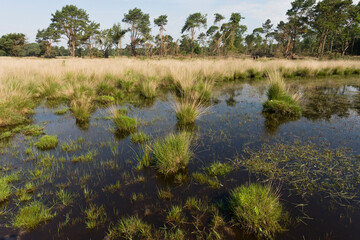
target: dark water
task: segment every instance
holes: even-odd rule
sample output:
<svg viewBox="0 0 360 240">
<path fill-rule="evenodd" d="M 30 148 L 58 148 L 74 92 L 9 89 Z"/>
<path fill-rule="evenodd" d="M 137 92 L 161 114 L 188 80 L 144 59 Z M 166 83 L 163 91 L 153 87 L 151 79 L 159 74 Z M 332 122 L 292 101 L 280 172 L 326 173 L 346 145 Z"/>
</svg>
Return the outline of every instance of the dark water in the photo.
<svg viewBox="0 0 360 240">
<path fill-rule="evenodd" d="M 33 145 L 37 138 L 26 137 L 22 134 L 16 134 L 10 141 L 10 146 L 4 147 L 1 157 L 2 171 L 9 170 L 7 174 L 21 170 L 21 180 L 13 185 L 19 187 L 28 182 L 36 183 L 37 187 L 32 199 L 40 200 L 57 212 L 56 217 L 31 232 L 23 232 L 11 227 L 11 222 L 19 207 L 27 203 L 19 202 L 14 195 L 6 204 L 7 213 L 0 216 L 0 239 L 90 239 L 104 239 L 110 224 L 115 224 L 118 218 L 135 215 L 157 228 L 161 228 L 165 225 L 166 211 L 173 205 L 183 205 L 189 196 L 197 196 L 215 204 L 226 203 L 232 188 L 262 179 L 247 172 L 246 168 L 241 167 L 224 178 L 219 179 L 222 185 L 218 190 L 195 182 L 190 175 L 215 161 L 226 162 L 242 155 L 245 148 L 257 150 L 264 144 L 280 143 L 291 144 L 295 141 L 302 142 L 311 142 L 320 146 L 324 144 L 330 148 L 348 148 L 355 158 L 360 154 L 360 79 L 323 79 L 290 82 L 291 89 L 299 91 L 302 96 L 301 100 L 304 110 L 302 118 L 274 122 L 262 115 L 262 104 L 266 99 L 266 82 L 228 84 L 216 87 L 213 93 L 212 107 L 196 122 L 192 132 L 194 139 L 192 148 L 194 156 L 187 170 L 188 180 L 180 184 L 165 179 L 157 174 L 155 169 L 135 170 L 136 156 L 140 150 L 140 146 L 132 143 L 129 136 L 118 136 L 112 120 L 108 118 L 111 108 L 99 108 L 93 113 L 89 125 L 85 128 L 78 125 L 70 112 L 61 116 L 54 115 L 54 109 L 47 108 L 45 104 L 39 105 L 31 122 L 45 127 L 45 134 L 58 136 L 59 144 L 56 149 L 44 152 L 38 151 Z M 290 192 L 291 188 L 287 182 L 277 182 L 284 207 L 290 214 L 291 222 L 284 233 L 277 235 L 275 239 L 360 239 L 360 204 L 352 202 L 347 206 L 332 201 L 330 197 L 321 193 L 305 198 Z M 140 123 L 138 129 L 148 134 L 152 140 L 165 136 L 169 133 L 179 131 L 173 107 L 174 94 L 166 93 L 150 103 L 133 105 L 125 103 L 121 106 L 129 109 L 128 115 L 139 119 Z M 38 162 L 41 156 L 36 156 L 34 160 L 29 161 L 25 151 L 26 147 L 41 155 L 48 154 L 55 156 L 56 160 L 47 171 L 49 176 L 45 180 L 31 178 L 29 171 L 39 168 Z M 86 229 L 84 211 L 92 203 L 104 206 L 107 216 L 107 223 L 94 230 Z M 230 239 L 253 239 L 231 224 L 227 210 L 220 210 L 230 228 L 223 238 Z M 74 202 L 69 206 L 63 207 L 55 194 L 64 185 L 66 190 L 74 195 Z M 66 153 L 60 149 L 63 142 L 80 139 L 81 149 Z M 93 161 L 73 163 L 70 159 L 90 151 L 96 153 Z M 174 197 L 170 201 L 159 199 L 157 193 L 159 189 L 170 189 Z M 120 190 L 115 192 L 103 191 L 103 188 L 118 181 L 122 184 Z M 141 193 L 145 198 L 136 201 L 130 200 L 134 193 Z M 67 218 L 71 220 L 63 227 L 59 227 Z M 90 197 L 85 197 L 84 189 L 91 192 Z M 360 200 L 360 194 L 354 193 Z"/>
</svg>

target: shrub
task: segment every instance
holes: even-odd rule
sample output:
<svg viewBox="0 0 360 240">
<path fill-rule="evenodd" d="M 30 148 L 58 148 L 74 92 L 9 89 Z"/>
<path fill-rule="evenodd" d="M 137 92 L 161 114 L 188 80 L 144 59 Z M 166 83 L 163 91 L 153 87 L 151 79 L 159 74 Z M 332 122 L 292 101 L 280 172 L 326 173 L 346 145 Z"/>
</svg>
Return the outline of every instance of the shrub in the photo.
<svg viewBox="0 0 360 240">
<path fill-rule="evenodd" d="M 160 173 L 164 174 L 165 176 L 173 174 L 182 169 L 186 168 L 190 159 L 192 155 L 190 148 L 191 138 L 188 133 L 182 132 L 177 135 L 171 134 L 169 135 L 163 140 L 155 142 L 152 148 L 152 152 L 154 157 L 154 163 Z"/>
<path fill-rule="evenodd" d="M 58 143 L 57 136 L 52 136 L 46 135 L 42 137 L 35 143 L 35 145 L 36 147 L 42 150 L 46 150 L 55 148 L 56 147 Z"/>
<path fill-rule="evenodd" d="M 281 218 L 282 220 L 283 210 L 279 201 L 279 197 L 273 192 L 269 186 L 262 186 L 258 184 L 250 184 L 252 185 L 238 187 L 231 192 L 230 207 L 236 221 L 249 231 L 259 236 L 267 238 L 273 238 L 274 234 L 283 230 L 280 224 Z"/>
</svg>

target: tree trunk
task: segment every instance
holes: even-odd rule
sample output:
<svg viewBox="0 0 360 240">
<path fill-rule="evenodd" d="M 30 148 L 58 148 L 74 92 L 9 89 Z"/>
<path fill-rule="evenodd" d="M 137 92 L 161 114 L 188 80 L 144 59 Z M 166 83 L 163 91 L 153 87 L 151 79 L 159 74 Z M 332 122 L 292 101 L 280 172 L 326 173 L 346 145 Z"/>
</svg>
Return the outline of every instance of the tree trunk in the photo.
<svg viewBox="0 0 360 240">
<path fill-rule="evenodd" d="M 192 35 L 191 40 L 191 58 L 193 58 L 193 45 L 195 33 L 195 31 L 192 27 L 191 32 L 191 37 Z"/>
<path fill-rule="evenodd" d="M 72 57 L 75 57 L 75 41 L 71 41 L 72 49 L 71 48 L 71 53 Z"/>
</svg>

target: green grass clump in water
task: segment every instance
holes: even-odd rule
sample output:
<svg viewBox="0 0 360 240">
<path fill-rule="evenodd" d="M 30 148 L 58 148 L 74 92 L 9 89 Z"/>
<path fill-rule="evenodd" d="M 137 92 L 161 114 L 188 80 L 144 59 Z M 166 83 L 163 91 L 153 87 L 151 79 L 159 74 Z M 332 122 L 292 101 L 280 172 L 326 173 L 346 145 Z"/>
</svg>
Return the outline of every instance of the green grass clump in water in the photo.
<svg viewBox="0 0 360 240">
<path fill-rule="evenodd" d="M 35 145 L 36 147 L 41 150 L 46 150 L 56 148 L 56 147 L 58 143 L 57 136 L 51 136 L 47 135 L 42 137 L 35 143 Z"/>
<path fill-rule="evenodd" d="M 9 183 L 6 178 L 1 178 L 0 181 L 0 203 L 5 201 L 11 196 L 12 192 L 11 187 Z"/>
<path fill-rule="evenodd" d="M 238 187 L 231 192 L 230 204 L 230 208 L 237 222 L 250 232 L 260 237 L 273 238 L 275 234 L 282 231 L 283 229 L 280 224 L 283 214 L 283 210 L 279 201 L 279 197 L 273 192 L 269 186 L 264 186 L 257 184 L 250 184 L 252 185 Z"/>
<path fill-rule="evenodd" d="M 186 168 L 192 155 L 190 148 L 191 138 L 189 134 L 183 132 L 176 135 L 172 134 L 168 135 L 165 139 L 155 142 L 152 147 L 152 151 L 154 159 L 154 163 L 160 173 L 164 174 L 165 176 L 173 174 L 177 172 L 182 169 Z"/>
<path fill-rule="evenodd" d="M 67 113 L 68 109 L 69 108 L 64 108 L 59 110 L 58 110 L 54 112 L 54 114 L 59 115 L 63 115 Z"/>
<path fill-rule="evenodd" d="M 178 121 L 178 124 L 184 125 L 187 124 L 191 124 L 195 123 L 195 120 L 201 116 L 202 112 L 200 108 L 200 104 L 193 100 L 194 101 L 188 100 L 183 100 L 180 102 L 175 104 L 176 117 Z"/>
<path fill-rule="evenodd" d="M 31 125 L 24 127 L 23 130 L 24 135 L 29 136 L 38 136 L 44 134 L 44 127 L 41 127 L 37 125 Z"/>
<path fill-rule="evenodd" d="M 217 161 L 217 162 L 212 163 L 209 167 L 206 168 L 207 173 L 212 176 L 223 176 L 233 171 L 234 167 L 232 164 L 228 163 L 222 163 Z"/>
<path fill-rule="evenodd" d="M 90 204 L 89 209 L 88 207 L 85 211 L 86 219 L 86 224 L 87 228 L 92 229 L 93 229 L 104 223 L 106 219 L 106 214 L 105 210 L 103 206 L 97 206 L 93 204 Z"/>
<path fill-rule="evenodd" d="M 110 228 L 107 237 L 110 239 L 115 239 L 122 238 L 130 240 L 135 239 L 151 239 L 152 234 L 151 233 L 151 227 L 149 224 L 145 223 L 140 219 L 136 216 L 130 216 L 132 217 L 123 218 L 114 226 Z"/>
<path fill-rule="evenodd" d="M 13 133 L 10 131 L 5 131 L 7 132 L 0 133 L 0 140 L 9 138 L 13 136 Z"/>
<path fill-rule="evenodd" d="M 143 143 L 147 141 L 148 139 L 148 135 L 147 137 L 146 133 L 142 132 L 137 132 L 139 133 L 135 133 L 130 136 L 130 140 L 134 143 Z"/>
<path fill-rule="evenodd" d="M 301 114 L 301 110 L 294 95 L 290 96 L 286 88 L 284 81 L 281 76 L 280 72 L 270 72 L 269 74 L 270 86 L 267 93 L 268 99 L 263 105 L 263 112 L 265 113 L 274 114 L 278 116 L 299 117 Z"/>
<path fill-rule="evenodd" d="M 104 96 L 99 96 L 95 99 L 100 103 L 103 104 L 107 104 L 115 102 L 115 98 L 113 96 L 103 95 Z"/>
<path fill-rule="evenodd" d="M 137 120 L 133 118 L 121 114 L 115 113 L 114 116 L 113 120 L 119 131 L 124 132 L 130 132 L 134 131 L 137 127 Z"/>
<path fill-rule="evenodd" d="M 13 222 L 13 226 L 18 228 L 33 229 L 34 229 L 39 226 L 42 222 L 46 222 L 46 221 L 51 219 L 57 214 L 52 214 L 49 208 L 47 207 L 42 203 L 38 201 L 34 201 L 28 205 L 21 208 L 15 217 L 15 218 Z"/>
<path fill-rule="evenodd" d="M 156 90 L 158 86 L 157 79 L 154 77 L 151 78 L 146 80 L 141 81 L 138 86 L 140 93 L 140 95 L 144 97 L 144 98 L 148 98 L 150 99 L 156 97 L 157 93 L 156 94 Z"/>
</svg>

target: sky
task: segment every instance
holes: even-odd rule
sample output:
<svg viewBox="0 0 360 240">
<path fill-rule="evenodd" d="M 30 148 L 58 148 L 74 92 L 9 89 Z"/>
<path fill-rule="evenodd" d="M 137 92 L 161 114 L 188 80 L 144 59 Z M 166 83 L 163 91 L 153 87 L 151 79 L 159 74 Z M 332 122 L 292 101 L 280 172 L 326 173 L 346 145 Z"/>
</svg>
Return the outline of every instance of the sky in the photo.
<svg viewBox="0 0 360 240">
<path fill-rule="evenodd" d="M 87 11 L 91 20 L 100 23 L 100 27 L 103 29 L 111 27 L 115 22 L 120 22 L 123 28 L 127 28 L 126 24 L 121 22 L 124 15 L 128 10 L 136 7 L 141 9 L 145 13 L 149 13 L 153 29 L 151 34 L 156 35 L 158 30 L 153 23 L 153 19 L 163 14 L 168 15 L 168 24 L 166 27 L 166 33 L 171 35 L 177 40 L 181 35 L 180 31 L 188 15 L 192 13 L 199 12 L 208 16 L 207 23 L 208 27 L 212 25 L 214 18 L 214 13 L 219 13 L 225 15 L 228 20 L 232 12 L 239 12 L 245 19 L 241 20 L 248 28 L 248 32 L 252 32 L 253 29 L 261 26 L 267 19 L 271 19 L 275 27 L 280 20 L 286 20 L 286 11 L 290 8 L 292 0 L 100 0 L 77 0 L 73 1 L 61 0 L 0 0 L 0 36 L 9 33 L 25 33 L 29 42 L 34 42 L 37 30 L 45 28 L 50 24 L 51 14 L 68 4 L 72 4 Z M 129 42 L 129 33 L 125 38 L 125 42 Z"/>
</svg>

